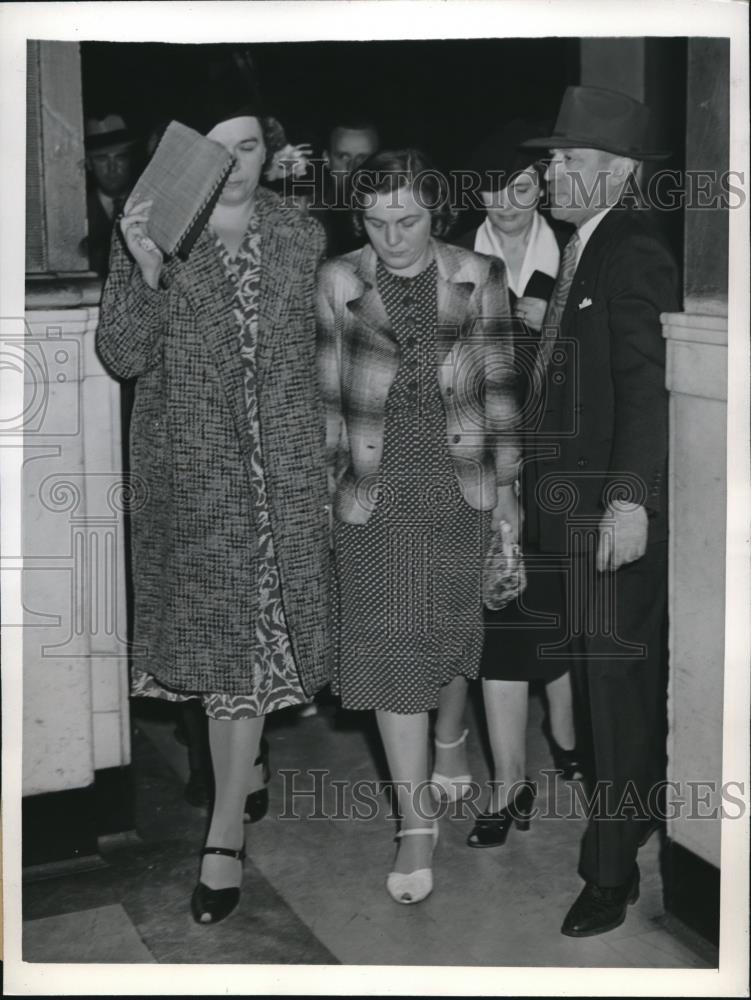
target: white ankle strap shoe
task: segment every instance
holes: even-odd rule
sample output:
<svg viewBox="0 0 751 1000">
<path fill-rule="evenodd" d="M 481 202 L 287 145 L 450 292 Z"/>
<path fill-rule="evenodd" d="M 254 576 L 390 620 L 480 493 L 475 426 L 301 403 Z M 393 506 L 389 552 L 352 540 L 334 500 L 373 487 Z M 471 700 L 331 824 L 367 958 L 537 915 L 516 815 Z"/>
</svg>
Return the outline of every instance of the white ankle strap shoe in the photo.
<svg viewBox="0 0 751 1000">
<path fill-rule="evenodd" d="M 409 873 L 402 873 L 392 872 L 388 875 L 386 883 L 387 890 L 394 901 L 406 905 L 418 903 L 423 900 L 432 892 L 433 886 L 432 868 L 422 868 Z M 431 827 L 425 828 L 404 830 L 397 834 L 397 840 L 406 836 L 425 835 L 433 836 L 433 847 L 434 849 L 439 837 L 438 825 L 435 821 Z"/>
<path fill-rule="evenodd" d="M 471 774 L 462 774 L 454 776 L 448 776 L 434 770 L 431 776 L 431 783 L 437 786 L 439 796 L 450 802 L 454 802 L 464 798 L 468 795 L 471 789 Z M 468 733 L 466 728 L 457 740 L 450 742 L 443 742 L 435 738 L 434 743 L 437 749 L 452 749 L 465 743 Z"/>
</svg>

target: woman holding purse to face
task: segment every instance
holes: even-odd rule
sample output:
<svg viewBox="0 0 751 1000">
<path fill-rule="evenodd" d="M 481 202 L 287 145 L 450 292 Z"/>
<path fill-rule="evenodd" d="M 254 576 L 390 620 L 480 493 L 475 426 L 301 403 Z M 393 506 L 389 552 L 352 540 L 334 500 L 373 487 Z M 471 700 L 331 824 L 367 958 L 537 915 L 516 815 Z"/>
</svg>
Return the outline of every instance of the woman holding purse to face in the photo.
<svg viewBox="0 0 751 1000">
<path fill-rule="evenodd" d="M 500 611 L 485 611 L 486 635 L 481 667 L 485 710 L 494 765 L 495 782 L 487 806 L 468 838 L 469 847 L 502 846 L 513 821 L 526 830 L 534 799 L 533 785 L 526 781 L 526 740 L 529 681 L 544 683 L 548 710 L 545 727 L 556 767 L 561 769 L 565 778 L 581 777 L 580 755 L 576 750 L 571 686 L 568 661 L 540 655 L 546 646 L 551 650 L 564 637 L 565 621 L 559 568 L 535 564 L 536 522 L 534 499 L 527 495 L 522 474 L 522 496 L 525 514 L 523 547 L 527 570 L 527 587 L 522 595 Z M 543 321 L 559 267 L 561 246 L 568 240 L 570 229 L 551 225 L 539 210 L 543 169 L 535 163 L 536 154 L 519 148 L 520 143 L 539 134 L 542 125 L 517 119 L 487 141 L 474 155 L 474 168 L 480 178 L 480 193 L 487 213 L 484 221 L 455 242 L 506 262 L 513 314 L 519 319 L 516 342 L 517 370 L 532 371 Z M 534 399 L 522 399 L 525 429 L 534 423 Z M 525 455 L 535 447 L 534 433 L 525 434 Z M 528 378 L 519 380 L 523 388 L 532 384 Z"/>
<path fill-rule="evenodd" d="M 468 680 L 477 676 L 483 639 L 481 571 L 493 528 L 504 518 L 516 525 L 517 446 L 512 347 L 504 265 L 439 241 L 448 221 L 447 184 L 419 151 L 408 149 L 376 153 L 353 175 L 354 217 L 370 241 L 364 248 L 325 262 L 318 279 L 319 369 L 327 421 L 327 455 L 334 521 L 334 544 L 338 586 L 338 659 L 332 684 L 346 709 L 375 710 L 402 821 L 396 860 L 386 885 L 398 903 L 417 903 L 433 889 L 431 860 L 437 833 L 432 804 L 419 796 L 429 778 L 428 712 L 437 708 L 434 784 L 454 800 L 469 783 L 463 722 Z"/>
<path fill-rule="evenodd" d="M 232 154 L 234 163 L 210 220 L 185 261 L 165 260 L 147 234 L 150 203 L 128 204 L 113 249 L 111 273 L 104 290 L 97 342 L 102 358 L 118 377 L 137 377 L 131 430 L 132 472 L 142 491 L 132 517 L 135 624 L 134 694 L 171 699 L 201 698 L 207 714 L 215 789 L 212 815 L 191 908 L 195 921 L 209 924 L 225 918 L 238 904 L 244 854 L 243 812 L 248 794 L 258 786 L 257 763 L 265 717 L 273 711 L 305 703 L 329 680 L 328 583 L 329 564 L 328 513 L 321 413 L 315 367 L 314 275 L 325 243 L 321 226 L 258 185 L 269 154 L 269 124 L 239 90 L 213 97 L 213 102 L 189 122 Z"/>
</svg>

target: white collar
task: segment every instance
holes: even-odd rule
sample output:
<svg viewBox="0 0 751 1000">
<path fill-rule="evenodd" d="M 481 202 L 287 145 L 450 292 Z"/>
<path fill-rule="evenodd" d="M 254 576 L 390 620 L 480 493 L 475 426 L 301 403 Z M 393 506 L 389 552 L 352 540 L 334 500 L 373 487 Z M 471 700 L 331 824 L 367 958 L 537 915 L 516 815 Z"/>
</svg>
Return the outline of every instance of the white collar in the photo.
<svg viewBox="0 0 751 1000">
<path fill-rule="evenodd" d="M 97 187 L 96 192 L 98 199 L 108 218 L 113 220 L 114 214 L 114 199 L 107 195 L 98 188 Z"/>
<path fill-rule="evenodd" d="M 524 294 L 524 290 L 534 271 L 538 270 L 555 279 L 558 272 L 560 260 L 560 252 L 552 229 L 547 221 L 539 212 L 535 212 L 529 239 L 518 280 L 515 285 L 507 268 L 507 277 L 509 288 L 518 297 Z M 492 255 L 498 257 L 505 262 L 502 244 L 488 217 L 477 230 L 474 245 L 475 251 Z"/>
</svg>

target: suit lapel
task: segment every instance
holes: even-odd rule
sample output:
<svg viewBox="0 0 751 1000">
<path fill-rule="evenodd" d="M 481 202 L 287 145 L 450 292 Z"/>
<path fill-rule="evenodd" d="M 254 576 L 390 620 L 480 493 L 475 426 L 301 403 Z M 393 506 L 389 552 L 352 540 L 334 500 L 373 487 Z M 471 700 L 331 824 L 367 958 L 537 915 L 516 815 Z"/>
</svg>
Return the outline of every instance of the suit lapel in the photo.
<svg viewBox="0 0 751 1000">
<path fill-rule="evenodd" d="M 346 302 L 347 307 L 356 319 L 358 327 L 368 329 L 375 340 L 387 340 L 391 350 L 396 348 L 397 342 L 381 298 L 378 292 L 376 274 L 377 256 L 369 244 L 362 248 L 356 271 L 359 287 L 357 294 Z"/>
<path fill-rule="evenodd" d="M 602 260 L 602 250 L 612 238 L 622 223 L 625 210 L 617 206 L 610 210 L 593 232 L 582 253 L 569 293 L 561 323 L 562 336 L 568 333 L 572 324 L 575 324 L 579 305 L 585 297 L 593 299 L 594 287 Z"/>
<path fill-rule="evenodd" d="M 463 253 L 458 254 L 453 246 L 433 240 L 433 248 L 438 270 L 437 293 L 437 304 L 438 326 L 436 337 L 437 360 L 440 365 L 449 351 L 460 338 L 469 313 L 469 301 L 475 288 L 475 282 L 467 279 L 464 266 Z"/>
</svg>

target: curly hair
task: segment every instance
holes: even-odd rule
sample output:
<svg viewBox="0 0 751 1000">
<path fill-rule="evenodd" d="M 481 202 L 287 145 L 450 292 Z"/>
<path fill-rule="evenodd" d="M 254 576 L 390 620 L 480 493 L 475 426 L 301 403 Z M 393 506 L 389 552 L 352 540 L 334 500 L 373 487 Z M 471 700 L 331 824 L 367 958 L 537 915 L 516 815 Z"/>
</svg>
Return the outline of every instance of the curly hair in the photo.
<svg viewBox="0 0 751 1000">
<path fill-rule="evenodd" d="M 376 194 L 391 193 L 403 187 L 409 187 L 418 203 L 431 212 L 431 235 L 441 238 L 450 230 L 458 214 L 451 203 L 449 184 L 444 174 L 435 167 L 425 153 L 416 148 L 378 151 L 367 159 L 351 176 L 351 193 L 350 204 L 354 231 L 359 237 L 364 235 L 362 216 L 368 205 L 368 201 Z"/>
</svg>

